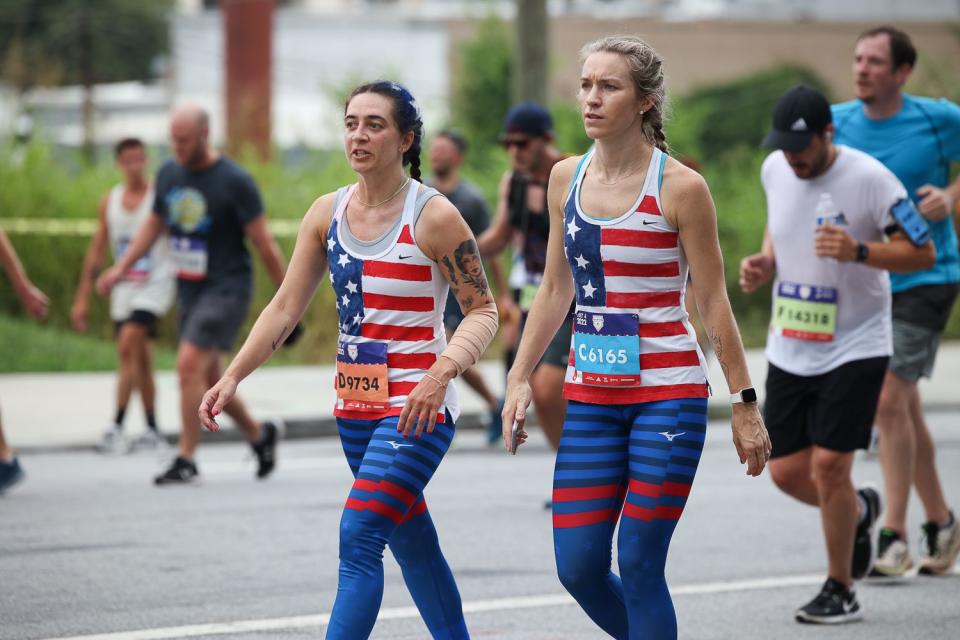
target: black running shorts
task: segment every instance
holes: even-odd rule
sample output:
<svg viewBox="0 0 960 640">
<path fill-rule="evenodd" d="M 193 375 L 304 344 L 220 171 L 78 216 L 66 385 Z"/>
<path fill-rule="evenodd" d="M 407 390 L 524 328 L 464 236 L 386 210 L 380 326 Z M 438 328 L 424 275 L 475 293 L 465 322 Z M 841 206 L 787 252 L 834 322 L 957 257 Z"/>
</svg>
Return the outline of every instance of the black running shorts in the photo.
<svg viewBox="0 0 960 640">
<path fill-rule="evenodd" d="M 157 337 L 157 326 L 158 318 L 153 312 L 140 309 L 135 309 L 127 319 L 114 322 L 115 336 L 119 335 L 120 330 L 124 324 L 128 323 L 140 325 L 146 327 L 147 335 L 151 338 Z"/>
<path fill-rule="evenodd" d="M 812 376 L 798 376 L 769 364 L 763 415 L 772 443 L 771 459 L 788 455 L 814 445 L 837 452 L 847 452 L 867 448 L 879 398 L 889 359 L 885 356 L 849 362 L 823 374 Z"/>
</svg>

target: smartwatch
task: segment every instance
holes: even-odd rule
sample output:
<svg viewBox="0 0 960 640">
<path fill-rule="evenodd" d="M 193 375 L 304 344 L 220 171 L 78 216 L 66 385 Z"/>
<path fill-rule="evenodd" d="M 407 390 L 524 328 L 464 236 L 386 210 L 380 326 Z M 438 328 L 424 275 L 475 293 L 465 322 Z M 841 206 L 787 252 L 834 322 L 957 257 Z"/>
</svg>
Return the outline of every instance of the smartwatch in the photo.
<svg viewBox="0 0 960 640">
<path fill-rule="evenodd" d="M 861 242 L 857 244 L 855 262 L 862 263 L 866 261 L 869 255 L 869 248 L 865 243 Z"/>
<path fill-rule="evenodd" d="M 730 395 L 730 400 L 731 404 L 752 403 L 757 403 L 757 395 L 755 389 L 750 386 Z"/>
</svg>

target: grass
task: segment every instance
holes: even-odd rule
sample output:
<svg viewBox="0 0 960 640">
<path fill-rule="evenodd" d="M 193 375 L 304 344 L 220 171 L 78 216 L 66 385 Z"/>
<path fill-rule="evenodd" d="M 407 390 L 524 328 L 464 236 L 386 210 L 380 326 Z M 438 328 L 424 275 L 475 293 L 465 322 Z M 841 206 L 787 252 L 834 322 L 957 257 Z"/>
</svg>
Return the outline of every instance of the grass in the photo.
<svg viewBox="0 0 960 640">
<path fill-rule="evenodd" d="M 116 369 L 116 351 L 113 343 L 98 337 L 82 335 L 61 328 L 45 326 L 24 318 L 0 315 L 0 373 L 46 372 L 71 372 L 112 371 Z M 173 369 L 175 362 L 175 355 L 172 349 L 165 347 L 155 348 L 155 366 L 159 369 Z"/>
</svg>

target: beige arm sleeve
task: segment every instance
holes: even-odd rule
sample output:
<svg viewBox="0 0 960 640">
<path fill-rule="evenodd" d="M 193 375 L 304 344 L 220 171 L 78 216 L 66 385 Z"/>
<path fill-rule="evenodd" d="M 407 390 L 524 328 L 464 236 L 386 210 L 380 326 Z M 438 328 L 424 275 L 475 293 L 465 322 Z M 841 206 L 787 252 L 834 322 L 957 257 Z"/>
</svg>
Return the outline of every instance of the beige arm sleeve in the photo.
<svg viewBox="0 0 960 640">
<path fill-rule="evenodd" d="M 465 370 L 477 363 L 482 355 L 493 339 L 498 329 L 498 315 L 496 303 L 490 302 L 483 306 L 471 309 L 465 316 L 451 337 L 448 345 L 440 356 L 451 360 L 456 367 L 458 376 L 462 374 Z"/>
</svg>

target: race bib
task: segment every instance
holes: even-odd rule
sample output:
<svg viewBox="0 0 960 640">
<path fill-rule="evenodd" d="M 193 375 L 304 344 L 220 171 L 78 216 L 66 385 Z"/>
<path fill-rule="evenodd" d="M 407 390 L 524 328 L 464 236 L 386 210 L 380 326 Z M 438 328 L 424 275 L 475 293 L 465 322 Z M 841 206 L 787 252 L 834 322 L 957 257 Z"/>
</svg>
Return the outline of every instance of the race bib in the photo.
<svg viewBox="0 0 960 640">
<path fill-rule="evenodd" d="M 208 257 L 207 242 L 201 239 L 181 236 L 170 238 L 170 244 L 171 258 L 176 268 L 178 278 L 186 280 L 202 280 L 206 278 Z"/>
<path fill-rule="evenodd" d="M 351 343 L 339 342 L 338 347 L 335 387 L 337 394 L 337 408 L 345 410 L 367 412 L 382 412 L 389 408 L 388 372 L 387 359 L 387 344 L 383 342 Z"/>
<path fill-rule="evenodd" d="M 126 280 L 140 282 L 147 280 L 149 276 L 152 264 L 150 253 L 140 258 L 127 272 L 124 277 Z M 129 238 L 122 238 L 117 241 L 115 252 L 116 261 L 119 261 L 129 248 L 130 242 Z"/>
<path fill-rule="evenodd" d="M 774 304 L 772 326 L 778 334 L 795 339 L 819 342 L 832 342 L 836 328 L 838 293 L 836 288 L 800 284 L 788 282 L 780 282 L 777 287 Z"/>
<path fill-rule="evenodd" d="M 576 381 L 586 385 L 610 387 L 631 387 L 640 386 L 640 361 L 639 318 L 636 314 L 614 313 L 597 313 L 577 311 L 574 323 L 574 346 Z"/>
</svg>

